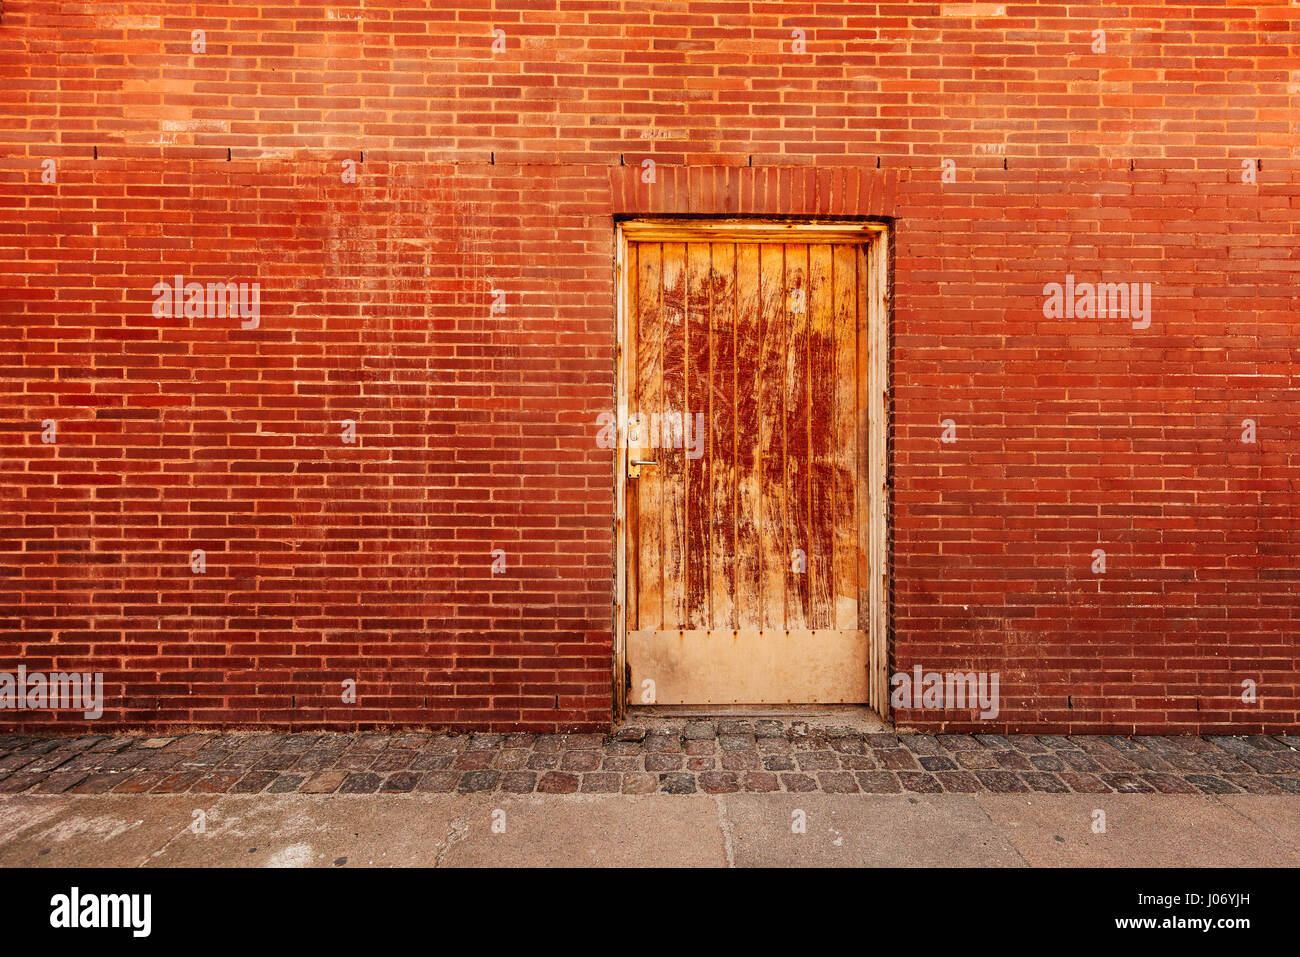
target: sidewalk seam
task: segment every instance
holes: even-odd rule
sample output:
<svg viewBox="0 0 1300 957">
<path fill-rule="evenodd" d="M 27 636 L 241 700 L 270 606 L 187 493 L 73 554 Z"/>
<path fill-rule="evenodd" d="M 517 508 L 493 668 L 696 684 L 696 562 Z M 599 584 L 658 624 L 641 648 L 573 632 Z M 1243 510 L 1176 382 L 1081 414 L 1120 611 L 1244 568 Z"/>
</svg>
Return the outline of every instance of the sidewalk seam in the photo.
<svg viewBox="0 0 1300 957">
<path fill-rule="evenodd" d="M 1033 869 L 1034 865 L 1021 853 L 1007 830 L 995 820 L 993 819 L 989 810 L 980 799 L 985 795 L 977 793 L 973 796 L 975 804 L 985 816 L 995 832 L 999 834 L 1023 867 Z"/>
<path fill-rule="evenodd" d="M 1293 835 L 1289 833 L 1279 833 L 1270 826 L 1258 820 L 1234 805 L 1223 800 L 1224 795 L 1213 795 L 1215 802 L 1274 839 L 1279 842 L 1300 851 L 1300 843 L 1296 842 Z M 1274 797 L 1278 795 L 1267 795 Z"/>
</svg>

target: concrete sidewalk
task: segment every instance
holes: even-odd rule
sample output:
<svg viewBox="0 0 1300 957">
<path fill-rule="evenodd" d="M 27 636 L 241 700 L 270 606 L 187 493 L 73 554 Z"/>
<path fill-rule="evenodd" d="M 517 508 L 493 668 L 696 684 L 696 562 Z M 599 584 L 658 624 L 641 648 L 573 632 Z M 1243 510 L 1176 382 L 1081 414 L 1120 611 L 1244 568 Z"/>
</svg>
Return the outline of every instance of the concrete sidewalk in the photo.
<svg viewBox="0 0 1300 957">
<path fill-rule="evenodd" d="M 637 866 L 1300 866 L 1300 799 L 1290 795 L 1034 794 L 918 794 L 902 795 L 772 794 L 684 795 L 332 794 L 190 795 L 12 795 L 0 798 L 0 867 L 110 867 Z M 1093 832 L 1102 811 L 1106 832 Z"/>
</svg>

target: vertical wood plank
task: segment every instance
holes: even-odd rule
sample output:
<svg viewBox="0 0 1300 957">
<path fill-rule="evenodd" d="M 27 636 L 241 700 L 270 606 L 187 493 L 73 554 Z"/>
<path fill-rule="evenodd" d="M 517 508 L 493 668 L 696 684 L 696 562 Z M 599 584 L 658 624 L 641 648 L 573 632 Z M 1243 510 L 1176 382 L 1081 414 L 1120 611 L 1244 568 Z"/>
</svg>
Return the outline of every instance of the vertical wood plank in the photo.
<svg viewBox="0 0 1300 957">
<path fill-rule="evenodd" d="M 736 248 L 736 273 L 734 281 L 736 387 L 736 558 L 735 563 L 737 628 L 759 628 L 765 624 L 762 602 L 760 531 L 763 504 L 761 464 L 762 424 L 760 414 L 761 371 L 763 354 L 759 289 L 759 245 L 743 244 Z"/>
<path fill-rule="evenodd" d="M 636 243 L 628 245 L 623 262 L 625 333 L 621 341 L 623 369 L 629 373 L 625 381 L 628 449 L 626 453 L 630 458 L 636 450 L 632 442 L 631 422 L 640 404 L 640 374 L 638 356 L 638 344 L 640 337 L 639 249 Z M 638 628 L 640 619 L 639 530 L 641 522 L 640 489 L 634 484 L 628 489 L 625 464 L 622 477 L 626 494 L 624 512 L 624 584 L 625 620 L 632 629 Z M 620 451 L 616 445 L 615 456 L 617 462 Z M 623 438 L 621 433 L 618 437 L 620 444 Z"/>
<path fill-rule="evenodd" d="M 784 418 L 786 443 L 785 472 L 789 548 L 786 558 L 786 629 L 809 629 L 809 577 L 807 573 L 807 556 L 810 550 L 810 486 L 809 477 L 810 455 L 809 430 L 810 401 L 808 368 L 809 354 L 808 264 L 809 248 L 806 244 L 786 244 L 785 249 L 785 293 L 782 305 L 787 317 L 787 349 L 785 359 L 785 411 Z M 802 553 L 802 561 L 794 561 L 791 556 L 796 548 Z"/>
<path fill-rule="evenodd" d="M 712 496 L 710 537 L 711 551 L 711 627 L 717 629 L 735 629 L 736 559 L 736 446 L 741 439 L 736 430 L 736 366 L 734 316 L 736 246 L 732 243 L 715 243 L 711 245 L 710 304 L 712 374 L 711 379 L 712 413 L 709 431 L 711 450 L 709 474 Z"/>
<path fill-rule="evenodd" d="M 859 343 L 857 371 L 858 401 L 857 431 L 859 435 L 869 436 L 872 402 L 869 394 L 870 376 L 870 339 L 869 306 L 874 289 L 870 259 L 861 247 L 857 250 L 859 309 L 857 317 L 857 330 Z M 858 532 L 859 567 L 865 571 L 859 583 L 859 627 L 869 631 L 870 624 L 871 529 L 869 521 L 859 521 Z M 866 486 L 863 500 L 868 503 L 878 492 L 867 483 L 871 472 L 870 439 L 860 445 L 858 452 L 860 478 Z M 871 651 L 873 670 L 876 664 L 874 644 Z"/>
<path fill-rule="evenodd" d="M 712 500 L 709 476 L 713 447 L 708 431 L 711 420 L 710 284 L 711 256 L 709 243 L 688 243 L 687 252 L 686 320 L 687 324 L 683 449 L 675 453 L 685 460 L 686 478 L 686 607 L 688 628 L 710 628 L 711 580 L 710 543 Z M 696 414 L 702 415 L 703 429 L 696 429 Z M 700 458 L 691 446 L 702 441 Z"/>
<path fill-rule="evenodd" d="M 832 575 L 833 529 L 835 520 L 833 399 L 835 390 L 834 335 L 835 308 L 831 245 L 817 244 L 809 247 L 809 262 L 807 304 L 809 320 L 808 337 L 809 398 L 808 417 L 809 467 L 809 524 L 807 570 L 809 597 L 807 612 L 808 627 L 817 630 L 835 627 L 834 592 Z"/>
<path fill-rule="evenodd" d="M 833 329 L 834 351 L 834 389 L 831 433 L 833 437 L 834 512 L 833 593 L 835 616 L 833 628 L 858 629 L 859 585 L 858 528 L 867 516 L 860 510 L 858 472 L 858 310 L 857 251 L 852 245 L 835 245 L 832 265 L 834 306 Z"/>
<path fill-rule="evenodd" d="M 857 420 L 857 433 L 862 436 L 870 436 L 870 411 L 872 403 L 869 393 L 870 375 L 870 302 L 875 289 L 869 257 L 861 247 L 857 251 L 859 308 L 857 319 L 857 331 L 860 345 L 857 360 L 858 411 Z M 858 527 L 859 566 L 864 572 L 859 584 L 859 627 L 868 630 L 870 625 L 871 530 L 869 521 L 860 521 Z M 864 482 L 864 502 L 869 502 L 877 493 L 876 489 L 867 484 L 871 473 L 870 439 L 859 446 L 859 478 Z M 872 651 L 872 668 L 876 666 L 874 645 Z"/>
<path fill-rule="evenodd" d="M 613 694 L 611 716 L 616 723 L 622 720 L 627 708 L 628 626 L 632 621 L 627 614 L 628 600 L 627 576 L 630 545 L 627 530 L 628 510 L 637 507 L 627 486 L 626 448 L 623 443 L 616 441 L 614 452 L 614 474 L 616 541 L 624 550 L 616 562 L 614 573 L 615 616 L 613 624 L 613 646 L 611 682 Z M 625 419 L 635 386 L 636 374 L 629 364 L 625 345 L 636 334 L 629 324 L 632 320 L 628 307 L 628 245 L 621 229 L 616 232 L 615 253 L 617 266 L 616 287 L 616 326 L 617 370 L 616 415 L 621 422 Z"/>
<path fill-rule="evenodd" d="M 790 565 L 790 554 L 787 542 L 789 525 L 786 514 L 784 405 L 785 400 L 786 314 L 784 299 L 784 254 L 782 245 L 766 244 L 759 247 L 761 364 L 760 373 L 760 479 L 761 517 L 759 522 L 762 595 L 762 628 L 781 629 L 786 628 L 786 572 Z"/>
<path fill-rule="evenodd" d="M 641 415 L 637 453 L 639 458 L 655 458 L 656 450 L 651 448 L 650 415 L 662 407 L 664 328 L 662 310 L 662 247 L 659 243 L 636 244 L 636 300 L 637 310 L 635 366 L 637 378 L 635 411 Z M 664 618 L 662 568 L 664 507 L 663 474 L 658 466 L 641 469 L 640 477 L 632 481 L 637 501 L 637 560 L 639 593 L 637 628 L 661 628 Z"/>
<path fill-rule="evenodd" d="M 685 578 L 687 563 L 686 507 L 686 460 L 682 451 L 661 447 L 656 449 L 657 469 L 662 477 L 662 557 L 663 629 L 683 629 L 689 627 L 686 614 Z M 663 423 L 664 413 L 672 411 L 680 415 L 686 406 L 686 246 L 682 244 L 664 244 L 662 263 L 662 320 L 663 330 L 661 407 L 655 410 L 660 416 L 659 446 L 665 445 Z"/>
<path fill-rule="evenodd" d="M 869 701 L 882 714 L 888 714 L 888 655 L 887 616 L 889 567 L 887 548 L 888 523 L 887 462 L 887 425 L 888 407 L 883 394 L 889 386 L 887 362 L 888 290 L 890 236 L 886 230 L 873 237 L 868 254 L 865 249 L 859 262 L 870 261 L 870 298 L 866 311 L 869 336 L 867 390 L 870 403 L 867 407 L 869 422 L 869 477 L 866 481 L 870 518 L 862 524 L 869 529 L 870 558 L 868 564 L 869 598 L 868 602 L 870 647 L 874 662 L 871 673 Z"/>
</svg>

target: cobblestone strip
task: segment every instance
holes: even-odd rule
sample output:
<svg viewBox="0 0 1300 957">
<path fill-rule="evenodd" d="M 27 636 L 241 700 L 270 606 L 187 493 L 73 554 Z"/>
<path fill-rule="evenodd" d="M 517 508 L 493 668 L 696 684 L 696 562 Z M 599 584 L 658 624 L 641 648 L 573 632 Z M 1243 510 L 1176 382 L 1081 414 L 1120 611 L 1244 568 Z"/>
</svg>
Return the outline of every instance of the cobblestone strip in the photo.
<svg viewBox="0 0 1300 957">
<path fill-rule="evenodd" d="M 720 794 L 740 792 L 907 793 L 1041 793 L 1300 794 L 1300 736 L 1097 736 L 862 733 L 850 728 L 809 728 L 803 721 L 737 720 L 671 721 L 648 727 L 627 726 L 612 734 L 205 733 L 166 737 L 121 734 L 63 738 L 0 735 L 0 793 L 78 794 L 125 793 L 257 793 L 360 794 L 461 793 Z"/>
</svg>

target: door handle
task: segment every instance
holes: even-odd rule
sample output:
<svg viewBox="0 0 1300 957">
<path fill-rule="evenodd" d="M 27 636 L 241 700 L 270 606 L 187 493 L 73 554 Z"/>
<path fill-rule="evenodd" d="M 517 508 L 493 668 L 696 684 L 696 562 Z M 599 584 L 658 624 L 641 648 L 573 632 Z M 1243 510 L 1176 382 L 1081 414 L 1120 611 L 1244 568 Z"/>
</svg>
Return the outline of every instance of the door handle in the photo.
<svg viewBox="0 0 1300 957">
<path fill-rule="evenodd" d="M 628 474 L 629 478 L 639 478 L 641 466 L 657 466 L 657 461 L 649 460 L 639 460 L 633 459 L 629 461 L 629 467 Z"/>
</svg>

